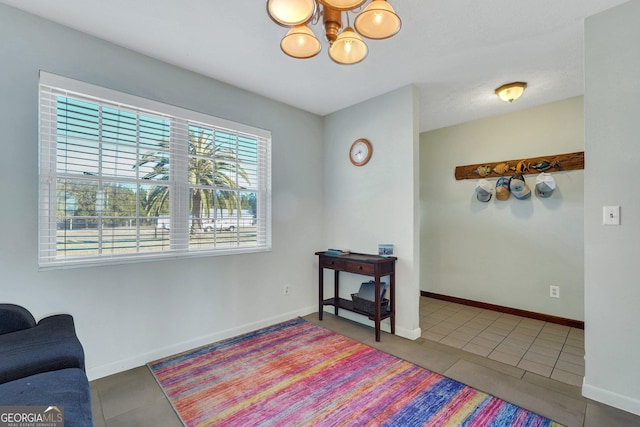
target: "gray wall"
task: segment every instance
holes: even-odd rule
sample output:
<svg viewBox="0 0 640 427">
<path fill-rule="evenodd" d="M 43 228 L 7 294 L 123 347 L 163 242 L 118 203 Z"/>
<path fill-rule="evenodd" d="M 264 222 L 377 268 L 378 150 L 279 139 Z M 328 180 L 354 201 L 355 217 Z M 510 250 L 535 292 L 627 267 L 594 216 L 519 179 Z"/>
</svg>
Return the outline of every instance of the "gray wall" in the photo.
<svg viewBox="0 0 640 427">
<path fill-rule="evenodd" d="M 419 276 L 418 207 L 416 203 L 418 192 L 418 112 L 416 90 L 414 86 L 407 86 L 326 116 L 326 127 L 324 219 L 325 225 L 325 246 L 351 249 L 356 252 L 377 253 L 379 243 L 394 243 L 394 255 L 399 258 L 396 264 L 397 334 L 412 339 L 419 338 Z M 358 138 L 367 138 L 373 144 L 373 154 L 370 161 L 362 167 L 352 165 L 348 157 L 350 145 Z M 350 293 L 357 292 L 361 281 L 371 279 L 357 275 L 341 274 L 341 297 L 350 298 Z M 327 274 L 327 295 L 332 295 L 333 275 Z M 364 317 L 355 315 L 354 320 L 369 323 Z"/>
<path fill-rule="evenodd" d="M 586 370 L 583 388 L 584 395 L 640 415 L 640 335 L 637 328 L 640 324 L 638 264 L 640 253 L 640 197 L 636 189 L 637 179 L 637 168 L 640 163 L 640 24 L 640 1 L 633 0 L 586 20 L 585 54 L 586 60 L 585 112 L 586 130 L 587 174 L 585 178 L 585 272 Z M 602 226 L 602 208 L 606 205 L 621 205 L 621 226 Z"/>
<path fill-rule="evenodd" d="M 428 132 L 421 133 L 420 198 L 422 219 L 421 242 L 421 290 L 583 321 L 583 189 L 584 171 L 552 172 L 558 187 L 549 199 L 541 199 L 532 194 L 531 199 L 498 201 L 494 197 L 487 203 L 478 202 L 475 193 L 476 179 L 456 181 L 454 175 L 455 167 L 465 165 L 584 151 L 584 133 L 583 98 L 577 97 L 541 106 Z M 560 285 L 560 299 L 549 298 L 549 285 Z M 526 181 L 533 191 L 536 174 L 526 176 Z M 504 103 L 505 111 L 509 111 L 509 104 Z M 496 177 L 489 180 L 495 186 Z"/>
<path fill-rule="evenodd" d="M 89 377 L 94 378 L 143 364 L 150 360 L 245 331 L 316 310 L 317 279 L 313 253 L 325 245 L 322 237 L 324 120 L 319 117 L 160 62 L 0 4 L 0 144 L 3 152 L 0 158 L 0 229 L 0 300 L 25 305 L 38 318 L 54 313 L 67 312 L 75 317 L 78 334 L 85 348 Z M 38 126 L 38 70 L 42 70 L 273 131 L 273 252 L 265 253 L 39 272 L 37 262 Z M 291 296 L 283 296 L 284 284 L 291 285 Z"/>
</svg>

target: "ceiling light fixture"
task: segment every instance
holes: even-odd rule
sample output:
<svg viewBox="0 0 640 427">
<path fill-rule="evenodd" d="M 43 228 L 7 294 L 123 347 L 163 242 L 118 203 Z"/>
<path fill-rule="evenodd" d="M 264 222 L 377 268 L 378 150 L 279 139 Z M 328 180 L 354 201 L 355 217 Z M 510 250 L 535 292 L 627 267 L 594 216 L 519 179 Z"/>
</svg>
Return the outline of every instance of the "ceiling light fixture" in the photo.
<svg viewBox="0 0 640 427">
<path fill-rule="evenodd" d="M 329 55 L 332 60 L 340 64 L 355 64 L 362 61 L 368 55 L 368 47 L 359 35 L 372 39 L 383 39 L 391 37 L 401 29 L 401 20 L 386 0 L 373 0 L 360 13 L 360 8 L 369 0 L 266 0 L 267 12 L 271 19 L 278 24 L 290 28 L 280 44 L 282 51 L 291 57 L 303 59 L 312 57 L 318 54 L 322 45 L 308 25 L 316 25 L 322 18 L 325 36 L 329 44 Z M 355 29 L 348 24 L 348 16 L 349 12 L 358 14 L 354 22 Z M 345 11 L 347 18 L 347 27 L 342 26 L 342 15 Z"/>
<path fill-rule="evenodd" d="M 500 97 L 503 101 L 511 103 L 522 95 L 524 91 L 528 84 L 524 82 L 515 82 L 499 86 L 495 91 L 496 95 Z"/>
</svg>

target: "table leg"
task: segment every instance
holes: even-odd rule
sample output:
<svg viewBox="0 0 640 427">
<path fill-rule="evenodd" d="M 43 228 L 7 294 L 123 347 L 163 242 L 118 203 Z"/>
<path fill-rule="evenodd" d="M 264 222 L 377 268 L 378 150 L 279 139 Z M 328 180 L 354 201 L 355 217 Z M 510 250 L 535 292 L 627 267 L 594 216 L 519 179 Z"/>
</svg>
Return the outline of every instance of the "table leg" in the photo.
<svg viewBox="0 0 640 427">
<path fill-rule="evenodd" d="M 324 284 L 323 275 L 323 267 L 319 265 L 319 310 L 318 317 L 321 322 L 323 319 L 323 305 L 324 307 L 323 300 L 324 300 L 323 295 L 323 288 Z"/>
<path fill-rule="evenodd" d="M 391 274 L 390 277 L 390 305 L 391 315 L 390 319 L 391 333 L 395 335 L 395 274 Z"/>
<path fill-rule="evenodd" d="M 376 274 L 375 279 L 375 290 L 374 307 L 375 337 L 376 341 L 380 341 L 380 324 L 381 312 L 380 289 L 380 276 Z"/>
<path fill-rule="evenodd" d="M 339 271 L 335 269 L 334 274 L 334 293 L 335 311 L 335 315 L 338 316 L 339 306 Z"/>
</svg>

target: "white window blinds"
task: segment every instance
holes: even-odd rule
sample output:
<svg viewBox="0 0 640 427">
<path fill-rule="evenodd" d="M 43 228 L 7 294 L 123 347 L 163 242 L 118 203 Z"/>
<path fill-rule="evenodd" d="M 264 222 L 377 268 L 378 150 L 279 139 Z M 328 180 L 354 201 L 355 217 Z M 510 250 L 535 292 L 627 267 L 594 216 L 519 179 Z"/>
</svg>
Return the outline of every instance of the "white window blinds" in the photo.
<svg viewBox="0 0 640 427">
<path fill-rule="evenodd" d="M 100 264 L 107 262 L 123 262 L 171 256 L 197 256 L 270 250 L 271 137 L 269 132 L 43 72 L 40 74 L 40 134 L 39 263 L 42 268 Z"/>
</svg>

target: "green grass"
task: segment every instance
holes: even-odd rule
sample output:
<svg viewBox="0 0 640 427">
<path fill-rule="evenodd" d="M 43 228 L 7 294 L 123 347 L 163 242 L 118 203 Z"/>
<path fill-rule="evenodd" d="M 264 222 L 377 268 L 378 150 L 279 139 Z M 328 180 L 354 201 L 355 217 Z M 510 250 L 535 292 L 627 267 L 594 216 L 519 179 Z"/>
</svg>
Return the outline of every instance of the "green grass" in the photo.
<svg viewBox="0 0 640 427">
<path fill-rule="evenodd" d="M 162 230 L 151 226 L 138 228 L 124 227 L 102 228 L 102 236 L 97 229 L 63 230 L 57 230 L 56 256 L 60 257 L 69 256 L 93 256 L 101 254 L 122 254 L 144 252 L 159 252 L 170 249 L 169 230 Z M 232 231 L 214 230 L 206 232 L 197 232 L 189 235 L 189 249 L 201 249 L 228 248 L 242 246 L 249 246 L 256 243 L 256 226 L 249 227 L 241 227 L 237 230 Z"/>
</svg>

